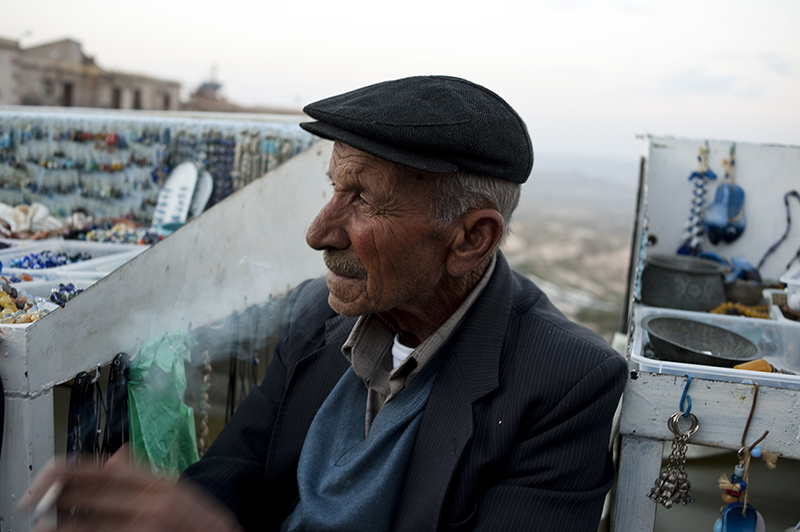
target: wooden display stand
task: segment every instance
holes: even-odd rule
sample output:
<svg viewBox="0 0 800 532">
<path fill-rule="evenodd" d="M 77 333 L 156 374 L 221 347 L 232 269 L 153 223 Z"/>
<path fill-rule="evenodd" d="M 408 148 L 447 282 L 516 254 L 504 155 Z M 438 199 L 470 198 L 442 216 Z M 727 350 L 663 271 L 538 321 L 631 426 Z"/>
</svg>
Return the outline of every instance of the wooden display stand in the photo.
<svg viewBox="0 0 800 532">
<path fill-rule="evenodd" d="M 653 529 L 657 505 L 647 496 L 661 470 L 663 443 L 674 438 L 667 426 L 669 416 L 680 410 L 679 403 L 687 379 L 682 375 L 656 374 L 632 371 L 623 396 L 620 427 L 621 445 L 614 528 L 618 532 L 639 532 Z M 746 191 L 747 228 L 738 240 L 713 246 L 705 239 L 702 248 L 728 257 L 743 255 L 756 265 L 770 245 L 778 240 L 786 229 L 786 215 L 783 197 L 786 192 L 800 188 L 800 147 L 736 143 L 737 183 Z M 689 212 L 693 185 L 686 179 L 697 166 L 698 149 L 703 141 L 650 136 L 646 170 L 642 179 L 632 268 L 635 272 L 644 230 L 650 242 L 644 253 L 674 254 L 685 238 L 684 231 Z M 692 411 L 700 419 L 700 428 L 690 439 L 690 443 L 736 451 L 740 448 L 743 429 L 753 401 L 754 385 L 695 378 L 688 391 L 693 401 Z M 761 385 L 748 439 L 753 440 L 769 429 L 766 448 L 783 458 L 800 459 L 800 430 L 798 426 L 799 385 L 792 390 Z M 779 279 L 800 244 L 800 227 L 794 226 L 786 241 L 762 267 L 761 273 L 764 278 Z M 724 172 L 720 162 L 729 155 L 730 142 L 712 141 L 710 145 L 709 163 L 719 180 L 709 182 L 706 204 L 710 204 Z M 793 220 L 800 220 L 800 206 L 791 204 Z M 640 353 L 643 346 L 631 343 L 628 350 Z"/>
<path fill-rule="evenodd" d="M 187 330 L 217 321 L 283 293 L 303 280 L 321 275 L 326 271 L 321 256 L 304 243 L 307 226 L 325 202 L 330 191 L 324 172 L 333 144 L 327 141 L 318 143 L 216 205 L 173 234 L 96 283 L 71 302 L 30 326 L 3 326 L 0 342 L 0 372 L 5 390 L 6 415 L 0 474 L 0 520 L 4 532 L 29 530 L 28 516 L 17 513 L 16 505 L 37 473 L 52 459 L 55 453 L 53 387 L 112 359 L 120 351 L 132 353 L 148 338 L 179 329 Z"/>
<path fill-rule="evenodd" d="M 672 440 L 673 434 L 667 429 L 667 418 L 677 410 L 687 378 L 661 374 L 632 372 L 625 389 L 620 428 L 622 438 L 614 530 L 621 532 L 640 532 L 653 529 L 658 505 L 647 497 L 660 473 L 664 441 Z M 689 440 L 694 444 L 737 451 L 741 445 L 741 432 L 747 419 L 753 399 L 754 385 L 693 379 L 689 391 L 693 404 L 692 410 L 700 418 L 700 428 Z M 784 458 L 800 459 L 800 427 L 797 408 L 800 392 L 786 389 L 760 387 L 754 416 L 748 432 L 751 442 L 769 429 L 769 435 L 766 444 L 770 451 Z"/>
</svg>

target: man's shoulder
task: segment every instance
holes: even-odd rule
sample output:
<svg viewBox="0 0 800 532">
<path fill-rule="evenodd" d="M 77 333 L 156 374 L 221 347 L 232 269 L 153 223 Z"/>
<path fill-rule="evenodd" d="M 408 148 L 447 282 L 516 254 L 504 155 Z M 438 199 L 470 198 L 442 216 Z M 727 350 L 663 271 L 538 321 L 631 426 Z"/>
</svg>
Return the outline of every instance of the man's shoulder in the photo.
<svg viewBox="0 0 800 532">
<path fill-rule="evenodd" d="M 612 365 L 624 365 L 624 359 L 597 333 L 570 320 L 552 303 L 544 292 L 533 282 L 517 272 L 512 272 L 515 286 L 512 301 L 512 319 L 517 321 L 517 335 L 527 339 L 537 338 L 537 344 L 541 345 L 542 340 L 546 340 L 545 345 L 552 356 L 560 358 L 566 356 L 573 358 L 578 354 L 588 364 L 597 364 L 609 358 Z"/>
<path fill-rule="evenodd" d="M 324 312 L 334 312 L 327 303 L 329 291 L 324 277 L 309 279 L 301 283 L 291 291 L 290 296 L 289 304 L 291 308 L 296 309 L 316 308 Z"/>
<path fill-rule="evenodd" d="M 288 333 L 308 337 L 317 335 L 325 326 L 325 322 L 338 314 L 328 305 L 328 289 L 324 278 L 317 278 L 304 281 L 291 291 L 288 296 L 288 300 L 283 324 L 284 334 Z"/>
<path fill-rule="evenodd" d="M 288 294 L 286 307 L 281 327 L 281 336 L 284 341 L 303 349 L 308 348 L 310 343 L 315 345 L 324 342 L 338 341 L 349 334 L 357 318 L 340 315 L 333 310 L 328 303 L 329 291 L 324 277 L 304 281 L 295 288 Z"/>
</svg>

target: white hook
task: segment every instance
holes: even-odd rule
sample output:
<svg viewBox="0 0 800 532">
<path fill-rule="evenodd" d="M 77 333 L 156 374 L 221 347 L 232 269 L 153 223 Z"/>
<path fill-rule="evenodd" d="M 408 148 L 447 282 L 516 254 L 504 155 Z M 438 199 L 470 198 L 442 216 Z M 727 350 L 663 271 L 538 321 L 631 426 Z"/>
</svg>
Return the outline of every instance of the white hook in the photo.
<svg viewBox="0 0 800 532">
<path fill-rule="evenodd" d="M 101 368 L 100 364 L 97 364 L 95 370 L 95 375 L 91 382 L 93 384 L 97 382 L 100 378 L 100 368 Z"/>
</svg>

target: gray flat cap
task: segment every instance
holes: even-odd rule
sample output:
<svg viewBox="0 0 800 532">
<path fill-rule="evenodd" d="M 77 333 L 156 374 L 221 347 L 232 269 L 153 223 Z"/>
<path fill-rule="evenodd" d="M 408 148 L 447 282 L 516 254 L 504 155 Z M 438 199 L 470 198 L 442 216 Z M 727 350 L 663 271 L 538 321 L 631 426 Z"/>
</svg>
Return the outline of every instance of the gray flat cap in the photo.
<svg viewBox="0 0 800 532">
<path fill-rule="evenodd" d="M 533 163 L 532 143 L 523 120 L 502 98 L 484 87 L 460 78 L 441 76 L 418 76 L 380 83 L 314 102 L 304 107 L 304 112 L 318 121 L 299 124 L 306 130 L 323 138 L 340 141 L 378 157 L 414 168 L 436 173 L 450 173 L 460 170 L 519 183 L 525 182 L 530 174 Z"/>
</svg>

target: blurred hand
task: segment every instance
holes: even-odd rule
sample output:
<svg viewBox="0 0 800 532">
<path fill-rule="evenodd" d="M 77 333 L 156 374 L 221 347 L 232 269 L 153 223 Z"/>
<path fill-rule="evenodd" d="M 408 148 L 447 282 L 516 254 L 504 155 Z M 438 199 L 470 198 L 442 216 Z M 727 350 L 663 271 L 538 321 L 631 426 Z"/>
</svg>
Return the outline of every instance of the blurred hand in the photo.
<svg viewBox="0 0 800 532">
<path fill-rule="evenodd" d="M 233 514 L 212 498 L 187 483 L 175 484 L 142 471 L 130 465 L 127 447 L 123 447 L 102 466 L 88 465 L 66 465 L 63 460 L 44 469 L 33 482 L 27 494 L 20 502 L 20 509 L 32 510 L 55 481 L 62 482 L 63 489 L 57 500 L 58 523 L 47 517 L 40 519 L 33 530 L 39 532 L 57 530 L 64 531 L 153 532 L 164 531 L 187 532 L 242 532 Z"/>
</svg>

